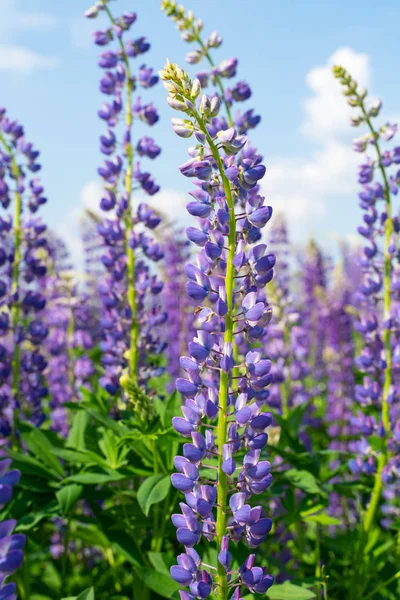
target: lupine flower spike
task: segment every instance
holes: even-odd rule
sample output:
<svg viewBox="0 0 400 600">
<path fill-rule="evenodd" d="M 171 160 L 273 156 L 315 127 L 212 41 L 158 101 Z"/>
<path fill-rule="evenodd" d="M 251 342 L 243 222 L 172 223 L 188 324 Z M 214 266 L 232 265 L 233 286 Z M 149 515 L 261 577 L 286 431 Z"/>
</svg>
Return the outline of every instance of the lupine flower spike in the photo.
<svg viewBox="0 0 400 600">
<path fill-rule="evenodd" d="M 368 102 L 367 93 L 342 66 L 334 66 L 333 73 L 340 82 L 349 105 L 358 110 L 352 120 L 352 126 L 365 126 L 368 132 L 354 141 L 353 147 L 356 152 L 367 154 L 359 170 L 358 180 L 361 185 L 359 196 L 360 206 L 364 213 L 362 226 L 357 229 L 366 241 L 362 261 L 363 279 L 360 288 L 360 317 L 355 327 L 363 336 L 364 346 L 356 361 L 358 368 L 365 374 L 363 384 L 356 387 L 356 396 L 361 409 L 357 423 L 362 437 L 359 444 L 359 456 L 349 464 L 354 473 L 363 472 L 374 476 L 374 484 L 369 504 L 362 522 L 362 532 L 359 551 L 361 556 L 366 537 L 374 524 L 382 495 L 383 488 L 399 482 L 399 440 L 398 429 L 399 401 L 397 385 L 400 330 L 399 280 L 400 268 L 397 236 L 400 230 L 398 219 L 393 216 L 392 196 L 397 195 L 400 182 L 400 151 L 398 147 L 385 150 L 383 145 L 395 136 L 398 126 L 388 123 L 379 128 L 375 127 L 374 120 L 379 114 L 382 102 Z M 367 439 L 376 435 L 380 443 L 371 445 Z"/>
<path fill-rule="evenodd" d="M 131 401 L 140 404 L 146 398 L 141 392 L 151 377 L 160 373 L 159 364 L 152 365 L 151 356 L 161 354 L 164 346 L 160 341 L 157 328 L 165 322 L 166 316 L 154 298 L 162 291 L 162 284 L 150 270 L 148 261 L 159 261 L 163 256 L 160 246 L 146 231 L 155 230 L 161 219 L 146 203 L 139 203 L 134 209 L 133 192 L 138 191 L 152 196 L 158 192 L 159 187 L 149 173 L 142 170 L 140 160 L 144 158 L 155 159 L 162 150 L 151 137 L 144 136 L 134 143 L 132 139 L 133 121 L 140 121 L 151 127 L 160 119 L 153 103 L 143 103 L 140 95 L 134 98 L 133 93 L 138 89 L 149 90 L 159 81 L 152 69 L 143 64 L 133 73 L 132 59 L 140 57 L 149 50 L 150 45 L 146 38 L 126 39 L 138 16 L 134 13 L 123 13 L 119 18 L 112 16 L 108 0 L 101 0 L 85 13 L 88 18 L 93 18 L 103 11 L 111 23 L 106 29 L 94 31 L 94 43 L 102 48 L 115 43 L 115 48 L 100 52 L 99 65 L 104 70 L 99 89 L 109 100 L 102 105 L 97 115 L 108 125 L 100 140 L 100 150 L 105 156 L 105 163 L 97 170 L 104 181 L 104 193 L 99 206 L 108 215 L 99 225 L 98 230 L 104 241 L 102 260 L 106 273 L 99 289 L 103 305 L 101 324 L 104 336 L 101 345 L 105 372 L 100 384 L 113 396 L 118 394 L 122 385 Z M 136 405 L 139 413 L 146 407 Z"/>
<path fill-rule="evenodd" d="M 193 179 L 196 187 L 191 194 L 198 205 L 208 209 L 199 216 L 199 227 L 188 227 L 187 236 L 201 249 L 195 264 L 186 265 L 187 293 L 200 307 L 196 310 L 199 326 L 197 335 L 189 345 L 189 355 L 181 357 L 181 364 L 188 377 L 176 379 L 177 390 L 184 396 L 183 417 L 173 418 L 174 429 L 193 441 L 184 445 L 183 455 L 175 458 L 177 473 L 172 476 L 172 484 L 184 493 L 186 502 L 181 504 L 182 514 L 172 516 L 178 539 L 186 547 L 186 553 L 178 556 L 178 566 L 171 569 L 171 575 L 191 592 L 181 592 L 181 599 L 207 598 L 214 589 L 220 599 L 240 598 L 240 587 L 263 594 L 272 584 L 274 578 L 263 569 L 255 566 L 255 555 L 251 554 L 238 571 L 233 568 L 230 545 L 242 539 L 255 549 L 265 538 L 272 526 L 271 520 L 263 514 L 262 506 L 250 507 L 249 500 L 252 495 L 261 493 L 271 484 L 270 465 L 261 455 L 268 438 L 266 431 L 273 417 L 263 410 L 268 393 L 266 389 L 271 380 L 271 364 L 259 349 L 249 350 L 244 357 L 239 356 L 236 341 L 240 332 L 248 340 L 259 339 L 271 317 L 270 310 L 260 292 L 273 276 L 274 256 L 266 253 L 266 244 L 254 244 L 272 214 L 272 209 L 264 205 L 264 198 L 254 191 L 265 172 L 260 156 L 249 146 L 246 136 L 238 134 L 234 127 L 209 134 L 208 124 L 220 111 L 220 98 L 201 95 L 200 80 L 192 81 L 182 69 L 168 62 L 160 76 L 168 92 L 168 102 L 172 108 L 185 113 L 186 119 L 173 119 L 174 130 L 181 137 L 195 136 L 198 144 L 189 150 L 191 158 L 180 167 L 182 174 Z M 209 541 L 216 541 L 218 553 L 217 574 L 211 574 L 193 548 L 202 536 Z M 205 467 L 215 472 L 216 479 L 204 479 Z M 242 448 L 245 452 L 242 465 L 237 464 L 237 454 Z M 192 201 L 188 206 L 190 214 L 196 214 Z"/>
</svg>

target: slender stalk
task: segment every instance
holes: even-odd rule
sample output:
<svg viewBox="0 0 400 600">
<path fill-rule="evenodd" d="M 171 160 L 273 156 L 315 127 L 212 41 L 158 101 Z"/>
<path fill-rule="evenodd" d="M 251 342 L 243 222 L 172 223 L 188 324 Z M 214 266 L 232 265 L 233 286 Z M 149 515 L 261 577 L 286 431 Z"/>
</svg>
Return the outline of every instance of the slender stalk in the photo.
<svg viewBox="0 0 400 600">
<path fill-rule="evenodd" d="M 0 140 L 11 160 L 11 171 L 16 183 L 14 211 L 14 258 L 12 272 L 12 284 L 11 293 L 15 298 L 19 289 L 21 254 L 22 232 L 21 226 L 22 208 L 22 198 L 18 188 L 19 168 L 14 156 L 11 148 L 2 135 L 0 135 Z M 19 390 L 20 352 L 20 343 L 14 343 L 12 363 L 12 393 L 14 400 L 18 400 Z M 20 318 L 20 307 L 18 299 L 13 302 L 11 312 L 11 320 L 13 332 L 15 337 Z M 14 427 L 14 436 L 15 436 L 18 417 L 18 412 L 15 405 L 13 413 Z"/>
<path fill-rule="evenodd" d="M 225 92 L 223 84 L 220 77 L 216 74 L 214 77 L 217 84 L 220 90 L 221 94 L 221 99 L 223 100 L 226 110 L 228 123 L 229 127 L 233 127 L 233 121 L 229 104 L 225 98 Z M 208 49 L 203 42 L 199 34 L 197 34 L 195 39 L 199 44 L 203 52 L 205 57 L 208 61 L 211 67 L 215 69 L 215 64 L 210 54 Z"/>
<path fill-rule="evenodd" d="M 128 355 L 129 374 L 134 383 L 137 384 L 138 357 L 138 348 L 137 350 L 139 330 L 137 318 L 137 308 L 135 284 L 135 257 L 134 252 L 129 243 L 130 239 L 130 235 L 133 229 L 132 210 L 132 182 L 133 160 L 133 150 L 130 135 L 132 128 L 133 121 L 132 114 L 132 91 L 133 91 L 129 61 L 122 40 L 118 38 L 121 49 L 121 57 L 125 64 L 126 78 L 126 100 L 125 123 L 127 131 L 129 131 L 129 137 L 125 148 L 127 160 L 127 164 L 124 183 L 128 206 L 126 211 L 124 220 L 125 228 L 125 248 L 127 259 L 127 298 L 131 312 L 130 335 L 130 339 Z M 105 11 L 112 23 L 116 23 L 107 5 L 106 0 L 102 0 Z"/>
</svg>

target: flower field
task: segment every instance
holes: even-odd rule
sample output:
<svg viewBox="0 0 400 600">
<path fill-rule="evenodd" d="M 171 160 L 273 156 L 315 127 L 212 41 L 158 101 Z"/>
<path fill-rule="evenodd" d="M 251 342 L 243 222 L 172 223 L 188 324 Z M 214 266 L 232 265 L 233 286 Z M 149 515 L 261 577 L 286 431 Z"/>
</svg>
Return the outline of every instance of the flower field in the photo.
<svg viewBox="0 0 400 600">
<path fill-rule="evenodd" d="M 352 146 L 361 163 L 353 178 L 358 182 L 358 244 L 343 244 L 334 258 L 313 238 L 299 250 L 293 243 L 285 214 L 274 209 L 274 196 L 263 197 L 263 181 L 268 179 L 267 146 L 256 148 L 251 138 L 262 117 L 262 107 L 252 108 L 252 91 L 237 57 L 224 57 L 222 37 L 196 14 L 171 0 L 162 0 L 166 29 L 175 27 L 189 49 L 176 63 L 146 65 L 150 42 L 141 30 L 140 13 L 154 10 L 144 2 L 133 3 L 139 12 L 120 12 L 118 1 L 99 0 L 82 15 L 92 24 L 102 102 L 97 112 L 102 134 L 93 143 L 102 190 L 98 209 L 84 211 L 79 233 L 84 253 L 77 266 L 65 241 L 41 216 L 43 204 L 51 203 L 42 184 L 39 152 L 10 106 L 0 108 L 0 600 L 196 600 L 310 600 L 398 600 L 400 596 L 400 214 L 396 200 L 400 181 L 400 146 L 396 146 L 397 124 L 380 119 L 382 103 L 371 96 L 343 65 L 334 65 L 331 75 L 352 113 L 351 125 L 357 132 Z M 162 162 L 169 145 L 159 146 L 151 129 L 160 119 L 153 95 L 161 87 L 171 116 L 170 136 L 182 138 L 175 169 L 191 184 L 186 201 L 189 227 L 177 223 L 154 203 L 164 182 L 151 175 L 153 161 Z"/>
</svg>

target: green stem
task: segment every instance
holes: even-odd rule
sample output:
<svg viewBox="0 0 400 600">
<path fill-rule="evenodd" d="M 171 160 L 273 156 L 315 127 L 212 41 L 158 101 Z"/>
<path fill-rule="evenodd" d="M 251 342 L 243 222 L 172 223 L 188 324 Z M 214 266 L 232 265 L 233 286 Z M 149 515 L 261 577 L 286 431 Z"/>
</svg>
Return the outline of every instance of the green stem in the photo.
<svg viewBox="0 0 400 600">
<path fill-rule="evenodd" d="M 11 160 L 11 173 L 16 182 L 14 214 L 14 258 L 12 272 L 12 286 L 11 291 L 13 296 L 17 294 L 19 288 L 20 266 L 22 254 L 21 249 L 22 236 L 21 235 L 22 199 L 20 192 L 18 190 L 18 180 L 20 171 L 11 148 L 2 135 L 0 135 L 0 140 Z M 12 393 L 14 400 L 18 400 L 19 390 L 20 354 L 20 344 L 15 342 L 14 346 L 12 362 Z M 20 308 L 19 299 L 13 302 L 11 313 L 11 320 L 14 337 L 20 320 Z M 14 408 L 13 419 L 14 424 L 13 431 L 15 437 L 18 418 L 18 413 L 17 408 Z"/>
<path fill-rule="evenodd" d="M 389 585 L 393 582 L 400 578 L 400 571 L 397 572 L 397 573 L 386 581 L 377 585 L 371 592 L 364 597 L 364 600 L 368 600 L 373 597 L 376 593 Z"/>
<path fill-rule="evenodd" d="M 139 330 L 137 318 L 137 308 L 135 284 L 135 257 L 134 252 L 129 243 L 130 237 L 134 225 L 132 218 L 132 182 L 133 160 L 133 150 L 129 134 L 129 140 L 126 144 L 126 148 L 127 166 L 125 175 L 124 184 L 128 204 L 124 219 L 125 229 L 125 250 L 127 258 L 127 298 L 131 313 L 130 340 L 128 355 L 129 374 L 134 383 L 137 384 L 138 357 L 138 348 L 137 350 Z M 133 91 L 129 61 L 122 39 L 118 38 L 121 49 L 121 57 L 125 64 L 126 76 L 126 102 L 125 123 L 127 131 L 131 134 L 133 120 L 132 117 L 132 91 Z M 105 11 L 112 23 L 115 24 L 115 20 L 110 11 L 107 5 L 106 0 L 102 0 Z"/>
<path fill-rule="evenodd" d="M 228 180 L 225 175 L 224 167 L 217 148 L 208 132 L 204 122 L 200 115 L 196 114 L 197 120 L 205 136 L 219 170 L 229 210 L 229 229 L 227 262 L 225 278 L 226 300 L 228 309 L 225 318 L 225 324 L 224 343 L 233 344 L 234 329 L 233 316 L 234 302 L 233 297 L 235 272 L 233 263 L 236 245 L 236 226 L 234 202 L 232 191 Z M 216 532 L 218 551 L 221 549 L 222 539 L 226 532 L 226 509 L 228 490 L 228 478 L 222 468 L 223 460 L 223 445 L 227 443 L 228 430 L 227 425 L 227 415 L 229 388 L 229 374 L 221 370 L 219 392 L 219 411 L 217 431 L 218 465 L 217 506 Z M 219 600 L 226 600 L 228 595 L 228 587 L 227 574 L 224 567 L 218 561 L 218 570 Z"/>
<path fill-rule="evenodd" d="M 223 84 L 220 77 L 218 75 L 214 75 L 214 78 L 219 88 L 221 93 L 221 97 L 225 106 L 229 128 L 233 126 L 233 121 L 229 104 L 225 98 L 225 92 Z M 195 39 L 199 44 L 203 52 L 211 67 L 215 69 L 215 64 L 210 54 L 208 49 L 205 45 L 201 39 L 199 34 L 197 34 Z"/>
<path fill-rule="evenodd" d="M 315 552 L 315 573 L 316 581 L 315 585 L 317 598 L 320 598 L 321 594 L 321 557 L 320 534 L 320 528 L 318 524 L 316 524 L 316 529 L 315 533 L 316 537 Z"/>
</svg>

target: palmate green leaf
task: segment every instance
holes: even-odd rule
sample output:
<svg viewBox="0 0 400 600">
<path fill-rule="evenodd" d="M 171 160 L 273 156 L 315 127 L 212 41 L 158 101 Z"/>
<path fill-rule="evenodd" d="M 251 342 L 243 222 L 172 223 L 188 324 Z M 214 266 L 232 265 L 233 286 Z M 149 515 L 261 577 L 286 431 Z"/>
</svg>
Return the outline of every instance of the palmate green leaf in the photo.
<svg viewBox="0 0 400 600">
<path fill-rule="evenodd" d="M 76 484 L 71 484 L 62 488 L 56 492 L 56 496 L 61 509 L 62 514 L 65 516 L 69 514 L 81 496 L 83 491 L 83 486 Z"/>
<path fill-rule="evenodd" d="M 164 598 L 170 598 L 178 600 L 179 599 L 178 592 L 180 585 L 173 580 L 170 575 L 164 575 L 163 573 L 157 572 L 153 569 L 145 568 L 135 570 L 135 572 L 140 579 L 152 590 Z"/>
<path fill-rule="evenodd" d="M 51 469 L 42 463 L 38 460 L 32 457 L 27 454 L 24 454 L 10 450 L 8 450 L 7 453 L 9 457 L 13 459 L 13 468 L 19 469 L 22 473 L 22 474 L 27 473 L 26 474 L 44 478 L 53 481 L 58 480 L 57 474 Z"/>
<path fill-rule="evenodd" d="M 310 494 L 321 494 L 322 491 L 318 484 L 316 479 L 312 473 L 304 470 L 291 469 L 284 472 L 284 479 L 290 482 L 293 486 L 306 492 Z"/>
<path fill-rule="evenodd" d="M 170 477 L 167 475 L 163 475 L 155 475 L 145 480 L 138 491 L 137 498 L 138 502 L 144 513 L 147 516 L 152 505 L 165 499 L 170 489 Z"/>
<path fill-rule="evenodd" d="M 42 463 L 61 478 L 65 477 L 65 471 L 61 464 L 53 453 L 53 445 L 46 436 L 45 433 L 25 422 L 21 427 L 21 438 L 32 454 Z"/>
<path fill-rule="evenodd" d="M 22 532 L 27 531 L 35 527 L 38 523 L 44 519 L 50 519 L 56 516 L 61 516 L 60 509 L 58 502 L 54 500 L 43 508 L 44 509 L 34 512 L 30 512 L 19 519 L 16 528 L 16 532 Z"/>
<path fill-rule="evenodd" d="M 267 592 L 267 597 L 271 600 L 309 600 L 317 597 L 316 596 L 315 593 L 307 589 L 293 584 L 289 582 L 285 582 L 284 584 L 278 585 L 273 585 Z"/>
</svg>

